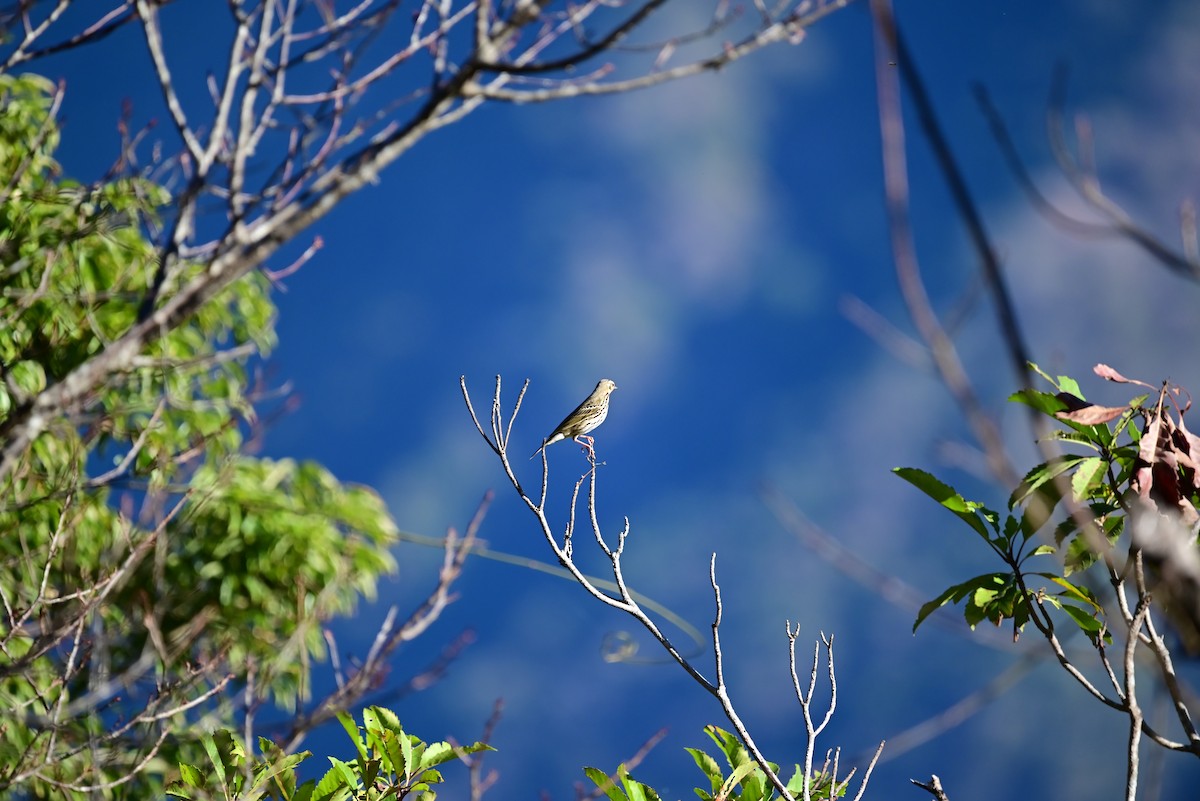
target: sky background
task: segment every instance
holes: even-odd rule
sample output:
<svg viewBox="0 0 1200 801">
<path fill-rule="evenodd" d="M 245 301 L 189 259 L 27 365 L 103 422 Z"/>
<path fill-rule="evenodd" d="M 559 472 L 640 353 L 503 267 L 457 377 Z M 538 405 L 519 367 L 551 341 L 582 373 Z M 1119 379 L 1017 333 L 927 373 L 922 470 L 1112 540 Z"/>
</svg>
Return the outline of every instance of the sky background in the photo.
<svg viewBox="0 0 1200 801">
<path fill-rule="evenodd" d="M 268 433 L 264 455 L 319 460 L 344 480 L 377 487 L 402 530 L 428 536 L 465 524 L 486 489 L 498 491 L 481 533 L 490 548 L 537 560 L 553 557 L 462 408 L 459 375 L 485 410 L 499 373 L 507 403 L 531 379 L 514 435 L 518 475 L 535 485 L 541 466 L 523 458 L 605 376 L 620 386 L 595 446 L 601 459 L 600 520 L 611 535 L 630 518 L 624 566 L 629 584 L 706 631 L 713 615 L 707 565 L 714 551 L 725 603 L 722 633 L 730 695 L 768 757 L 787 765 L 803 758 L 803 721 L 790 693 L 784 621 L 800 622 L 802 655 L 821 631 L 837 635 L 838 711 L 819 748 L 843 747 L 843 765 L 985 685 L 1041 642 L 930 624 L 912 636 L 913 608 L 899 608 L 840 573 L 781 526 L 761 499 L 769 484 L 850 551 L 931 598 L 950 584 L 995 567 L 974 535 L 889 471 L 899 465 L 922 467 L 997 508 L 1008 493 L 980 479 L 962 418 L 929 370 L 896 358 L 843 313 L 854 298 L 911 335 L 896 286 L 884 219 L 870 19 L 859 2 L 816 25 L 799 46 L 777 46 L 718 73 L 631 95 L 536 106 L 493 105 L 431 136 L 295 243 L 294 254 L 320 235 L 325 248 L 277 293 L 280 344 L 268 362 L 274 379 L 290 382 L 303 403 Z M 1081 239 L 1051 226 L 1018 192 L 971 94 L 976 81 L 990 92 L 1041 187 L 1067 209 L 1081 208 L 1052 163 L 1045 135 L 1045 103 L 1056 64 L 1069 66 L 1071 109 L 1088 114 L 1105 188 L 1151 230 L 1177 243 L 1179 203 L 1197 195 L 1200 150 L 1200 6 L 1184 0 L 1137 4 L 1098 0 L 974 2 L 899 2 L 898 17 L 1005 267 L 1029 342 L 1041 365 L 1079 378 L 1088 397 L 1118 405 L 1130 396 L 1089 374 L 1098 361 L 1151 383 L 1167 378 L 1199 391 L 1197 290 L 1122 241 Z M 394 702 L 407 728 L 427 739 L 475 740 L 498 697 L 506 704 L 488 763 L 501 773 L 490 798 L 569 798 L 585 764 L 611 770 L 663 726 L 670 733 L 635 774 L 670 798 L 688 798 L 701 777 L 682 747 L 707 747 L 702 725 L 723 722 L 719 707 L 624 620 L 566 581 L 506 564 L 472 559 L 450 609 L 429 633 L 394 657 L 397 682 L 420 672 L 442 646 L 469 628 L 476 638 L 437 686 Z M 952 731 L 918 747 L 885 752 L 868 797 L 921 797 L 907 782 L 938 773 L 952 798 L 1113 798 L 1123 784 L 1123 721 L 1093 702 L 1057 666 L 1043 662 L 1012 689 Z M 132 99 L 135 122 L 162 116 L 143 42 L 131 28 L 96 46 L 33 67 L 67 83 L 62 161 L 68 174 L 92 180 L 114 159 L 121 102 Z M 977 264 L 915 126 L 908 133 L 915 239 L 936 308 L 952 310 L 977 279 Z M 1015 386 L 985 299 L 954 333 L 984 403 L 1001 420 L 1019 470 L 1034 459 L 1022 410 L 1004 402 Z M 334 628 L 345 655 L 364 653 L 391 603 L 409 610 L 433 584 L 439 552 L 406 542 L 394 551 L 401 568 L 377 600 Z M 204 70 L 222 68 L 224 33 L 211 4 L 179 1 L 163 10 L 169 49 L 202 89 Z M 586 464 L 571 444 L 550 449 L 552 519 L 561 530 L 569 489 Z M 630 630 L 647 664 L 610 664 L 601 659 L 605 636 Z M 1186 758 L 1168 756 L 1165 798 L 1188 798 L 1200 773 Z M 669 3 L 658 27 L 676 31 L 704 18 L 705 4 Z M 306 744 L 320 754 L 347 750 L 338 730 Z M 601 572 L 602 558 L 578 543 L 583 568 Z M 710 674 L 711 648 L 695 661 Z"/>
</svg>

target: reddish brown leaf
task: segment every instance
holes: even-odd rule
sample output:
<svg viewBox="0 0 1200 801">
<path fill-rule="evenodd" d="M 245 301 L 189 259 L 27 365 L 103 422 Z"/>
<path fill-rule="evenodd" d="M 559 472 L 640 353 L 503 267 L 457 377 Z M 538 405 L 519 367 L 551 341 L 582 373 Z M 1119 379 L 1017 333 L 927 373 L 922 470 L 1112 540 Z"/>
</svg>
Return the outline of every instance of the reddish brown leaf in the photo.
<svg viewBox="0 0 1200 801">
<path fill-rule="evenodd" d="M 1106 364 L 1101 363 L 1093 366 L 1093 371 L 1097 376 L 1116 383 L 1127 383 L 1151 389 L 1156 389 L 1149 384 L 1135 379 L 1128 378 Z"/>
<path fill-rule="evenodd" d="M 1130 481 L 1130 486 L 1138 496 L 1144 499 L 1148 499 L 1152 485 L 1151 476 L 1151 468 L 1149 464 L 1142 464 L 1133 471 Z"/>
<path fill-rule="evenodd" d="M 1167 454 L 1163 460 L 1152 466 L 1152 472 L 1154 484 L 1153 489 L 1153 496 L 1160 504 L 1169 508 L 1178 506 L 1182 498 L 1177 474 L 1173 468 L 1173 459 Z"/>
<path fill-rule="evenodd" d="M 1119 383 L 1131 383 L 1128 379 L 1111 367 L 1102 363 L 1100 363 L 1094 366 L 1093 371 L 1096 375 L 1107 380 Z"/>
<path fill-rule="evenodd" d="M 1193 491 L 1200 491 L 1200 438 L 1190 432 L 1187 428 L 1181 415 L 1174 437 L 1180 464 L 1185 468 L 1184 479 L 1189 482 Z"/>
<path fill-rule="evenodd" d="M 1157 460 L 1162 424 L 1162 418 L 1156 413 L 1148 423 L 1139 443 L 1139 458 L 1148 464 L 1152 464 Z"/>
<path fill-rule="evenodd" d="M 1089 404 L 1081 408 L 1068 412 L 1057 412 L 1055 417 L 1085 425 L 1096 425 L 1109 422 L 1120 416 L 1126 411 L 1128 407 L 1106 407 L 1093 404 Z"/>
<path fill-rule="evenodd" d="M 1190 393 L 1185 389 L 1181 387 L 1171 387 L 1170 391 L 1178 404 L 1182 398 L 1182 406 L 1177 406 L 1178 413 L 1182 417 L 1190 408 L 1192 404 L 1192 398 Z"/>
<path fill-rule="evenodd" d="M 1194 454 L 1200 454 L 1200 437 L 1193 434 L 1186 428 L 1186 425 L 1181 415 L 1177 428 L 1186 444 L 1187 450 Z"/>
</svg>

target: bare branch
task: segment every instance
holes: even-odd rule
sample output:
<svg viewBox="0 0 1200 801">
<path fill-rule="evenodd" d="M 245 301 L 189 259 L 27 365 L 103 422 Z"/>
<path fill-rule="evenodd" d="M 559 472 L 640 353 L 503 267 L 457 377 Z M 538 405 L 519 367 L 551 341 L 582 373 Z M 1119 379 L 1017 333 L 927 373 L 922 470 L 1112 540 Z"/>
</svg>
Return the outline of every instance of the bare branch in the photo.
<svg viewBox="0 0 1200 801">
<path fill-rule="evenodd" d="M 282 738 L 284 751 L 296 749 L 309 731 L 352 705 L 373 687 L 392 652 L 403 642 L 410 641 L 425 631 L 440 615 L 451 600 L 450 589 L 461 575 L 464 563 L 476 540 L 478 532 L 493 496 L 489 491 L 481 501 L 461 538 L 453 528 L 449 529 L 443 545 L 444 557 L 438 580 L 431 592 L 397 628 L 398 608 L 391 607 L 363 663 L 353 675 L 340 682 L 336 689 L 314 707 L 312 712 L 299 714 L 291 724 L 288 733 Z"/>
<path fill-rule="evenodd" d="M 1143 715 L 1136 693 L 1136 666 L 1135 659 L 1138 641 L 1138 634 L 1150 610 L 1150 596 L 1143 596 L 1132 621 L 1126 643 L 1124 662 L 1124 698 L 1129 719 L 1128 747 L 1127 754 L 1126 801 L 1136 801 L 1140 758 L 1139 749 L 1142 732 Z"/>
<path fill-rule="evenodd" d="M 991 471 L 1004 486 L 1016 486 L 1020 477 L 1009 461 L 999 430 L 980 402 L 952 341 L 941 325 L 933 309 L 924 285 L 909 222 L 909 194 L 899 87 L 895 72 L 889 65 L 898 61 L 911 91 L 916 83 L 915 70 L 904 51 L 888 0 L 872 0 L 871 7 L 877 31 L 876 72 L 883 146 L 884 178 L 893 259 L 905 303 L 922 339 L 928 346 L 940 376 L 962 410 L 986 453 Z M 970 227 L 977 232 L 977 252 L 988 255 L 984 262 L 995 271 L 995 287 L 1006 293 L 999 275 L 999 268 L 973 206 L 956 170 L 950 171 L 952 188 L 959 199 L 959 211 L 975 222 Z M 1017 333 L 1014 315 L 1007 319 L 1005 331 L 1013 335 L 1009 342 L 1015 369 L 1023 387 L 1031 384 L 1025 346 Z M 932 118 L 933 110 L 922 92 L 913 91 L 928 136 L 947 152 L 942 162 L 944 171 L 953 164 Z M 1045 427 L 1039 414 L 1032 413 L 1038 427 Z"/>
<path fill-rule="evenodd" d="M 786 785 L 774 770 L 770 763 L 757 747 L 736 711 L 730 698 L 724 680 L 723 657 L 721 649 L 719 632 L 723 610 L 720 589 L 715 573 L 716 553 L 710 558 L 710 583 L 713 590 L 715 610 L 712 626 L 712 635 L 716 681 L 711 692 L 718 700 L 727 718 L 752 757 L 767 778 L 786 801 L 795 801 Z M 811 763 L 806 768 L 805 798 L 808 798 L 808 781 L 811 777 Z"/>
<path fill-rule="evenodd" d="M 507 444 L 498 448 L 504 411 L 500 399 L 501 380 L 497 375 L 491 419 L 492 435 L 488 435 L 475 412 L 464 378 L 460 378 L 460 386 L 468 412 L 476 429 L 497 455 L 511 484 L 538 521 L 544 538 L 560 563 L 578 584 L 598 600 L 632 616 L 702 688 L 716 698 L 742 744 L 766 777 L 785 799 L 793 799 L 787 787 L 758 748 L 731 701 L 724 679 L 724 666 L 720 638 L 720 626 L 723 608 L 720 589 L 715 572 L 716 553 L 711 557 L 709 577 L 714 596 L 715 610 L 712 627 L 715 679 L 710 682 L 677 650 L 640 606 L 625 582 L 620 561 L 631 529 L 627 517 L 614 546 L 606 541 L 599 523 L 597 508 L 597 487 L 599 468 L 594 448 L 586 451 L 589 468 L 575 484 L 567 515 L 568 519 L 562 545 L 556 538 L 545 511 L 546 485 L 548 481 L 547 449 L 543 448 L 543 487 L 541 501 L 537 503 L 525 493 L 515 475 L 507 454 Z M 572 543 L 579 495 L 585 482 L 588 488 L 587 509 L 593 535 L 598 547 L 608 560 L 614 576 L 616 598 L 601 591 L 597 584 L 579 570 L 572 559 Z M 823 722 L 816 726 L 808 717 L 810 750 L 806 765 L 810 779 L 812 774 L 812 741 L 828 723 L 836 705 L 832 702 Z M 829 653 L 828 668 L 831 685 L 835 682 L 831 639 L 825 643 Z M 830 780 L 836 784 L 837 760 L 835 755 Z M 853 771 L 840 786 L 844 789 L 854 775 Z M 510 432 L 516 413 L 507 421 Z M 870 764 L 871 770 L 878 759 L 878 752 Z"/>
<path fill-rule="evenodd" d="M 166 60 L 161 29 L 158 23 L 158 5 L 147 0 L 135 0 L 135 7 L 141 20 L 146 42 L 166 105 L 177 132 L 183 141 L 192 160 L 197 166 L 202 165 L 207 166 L 204 150 L 189 124 L 182 104 L 174 88 L 174 80 Z"/>
<path fill-rule="evenodd" d="M 214 83 L 214 108 L 187 109 L 176 88 L 155 2 L 132 0 L 171 120 L 184 146 L 171 160 L 186 181 L 174 204 L 158 256 L 159 265 L 135 324 L 111 341 L 104 350 L 13 409 L 0 426 L 0 479 L 10 475 L 31 443 L 55 420 L 80 413 L 108 376 L 122 371 L 153 342 L 182 323 L 227 286 L 268 261 L 281 247 L 331 211 L 343 198 L 378 179 L 381 171 L 429 134 L 472 113 L 488 98 L 529 100 L 632 89 L 719 68 L 772 43 L 798 39 L 804 29 L 848 4 L 849 0 L 782 4 L 765 17 L 759 31 L 694 63 L 604 85 L 581 84 L 567 70 L 625 41 L 648 19 L 663 0 L 638 1 L 597 40 L 572 49 L 563 61 L 537 63 L 550 46 L 575 32 L 582 19 L 610 11 L 608 3 L 591 0 L 558 12 L 532 0 L 514 5 L 508 17 L 498 17 L 494 3 L 428 3 L 421 5 L 404 47 L 360 68 L 368 48 L 398 7 L 396 0 L 364 0 L 339 16 L 323 15 L 310 29 L 296 29 L 305 0 L 271 0 L 247 11 L 232 5 L 233 33 L 226 46 L 224 75 Z M 400 66 L 432 52 L 433 78 L 401 98 L 421 101 L 413 108 L 403 100 L 352 118 L 349 112 L 363 94 Z M 207 195 L 228 200 L 224 230 L 209 242 L 200 241 L 197 202 Z M 277 167 L 257 186 L 249 186 L 250 161 L 277 131 L 285 144 Z M 325 92 L 294 93 L 285 88 L 292 76 L 307 75 L 321 62 L 329 66 L 330 86 Z M 466 52 L 452 56 L 453 32 L 470 20 L 476 32 Z M 173 286 L 180 259 L 197 260 L 205 268 L 183 286 Z M 520 86 L 527 70 L 559 84 L 535 89 Z M 93 35 L 125 20 L 119 8 L 105 16 Z M 285 108 L 296 120 L 285 122 Z"/>
<path fill-rule="evenodd" d="M 29 48 L 53 25 L 58 22 L 62 12 L 70 4 L 72 0 L 59 0 L 54 9 L 43 22 L 33 29 L 26 27 L 26 35 L 24 39 L 5 61 L 2 71 L 9 71 L 20 64 L 101 40 L 136 18 L 130 0 L 121 2 L 82 30 L 63 41 L 35 50 Z"/>
<path fill-rule="evenodd" d="M 939 778 L 935 773 L 927 784 L 914 779 L 910 781 L 915 785 L 927 791 L 938 801 L 949 801 L 949 798 L 943 789 Z"/>
</svg>

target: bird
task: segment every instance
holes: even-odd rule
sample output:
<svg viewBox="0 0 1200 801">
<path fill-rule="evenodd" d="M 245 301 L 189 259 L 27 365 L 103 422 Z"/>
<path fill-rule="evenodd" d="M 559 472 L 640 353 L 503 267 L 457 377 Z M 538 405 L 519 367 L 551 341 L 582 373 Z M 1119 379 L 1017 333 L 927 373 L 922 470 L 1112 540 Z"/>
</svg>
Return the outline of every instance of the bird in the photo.
<svg viewBox="0 0 1200 801">
<path fill-rule="evenodd" d="M 569 438 L 582 445 L 585 450 L 593 453 L 594 438 L 586 435 L 604 422 L 608 413 L 610 395 L 618 386 L 611 380 L 606 378 L 600 380 L 591 394 L 557 426 L 530 458 L 534 458 L 550 444 Z"/>
</svg>

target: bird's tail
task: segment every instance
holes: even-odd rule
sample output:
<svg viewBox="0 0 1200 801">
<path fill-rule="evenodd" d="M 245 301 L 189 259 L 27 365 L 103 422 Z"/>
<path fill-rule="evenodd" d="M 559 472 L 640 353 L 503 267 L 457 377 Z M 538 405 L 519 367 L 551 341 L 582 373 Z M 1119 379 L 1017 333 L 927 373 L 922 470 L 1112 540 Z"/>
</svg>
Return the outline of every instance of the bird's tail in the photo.
<svg viewBox="0 0 1200 801">
<path fill-rule="evenodd" d="M 528 458 L 531 460 L 544 450 L 548 443 L 548 441 L 544 440 L 541 446 Z"/>
</svg>

